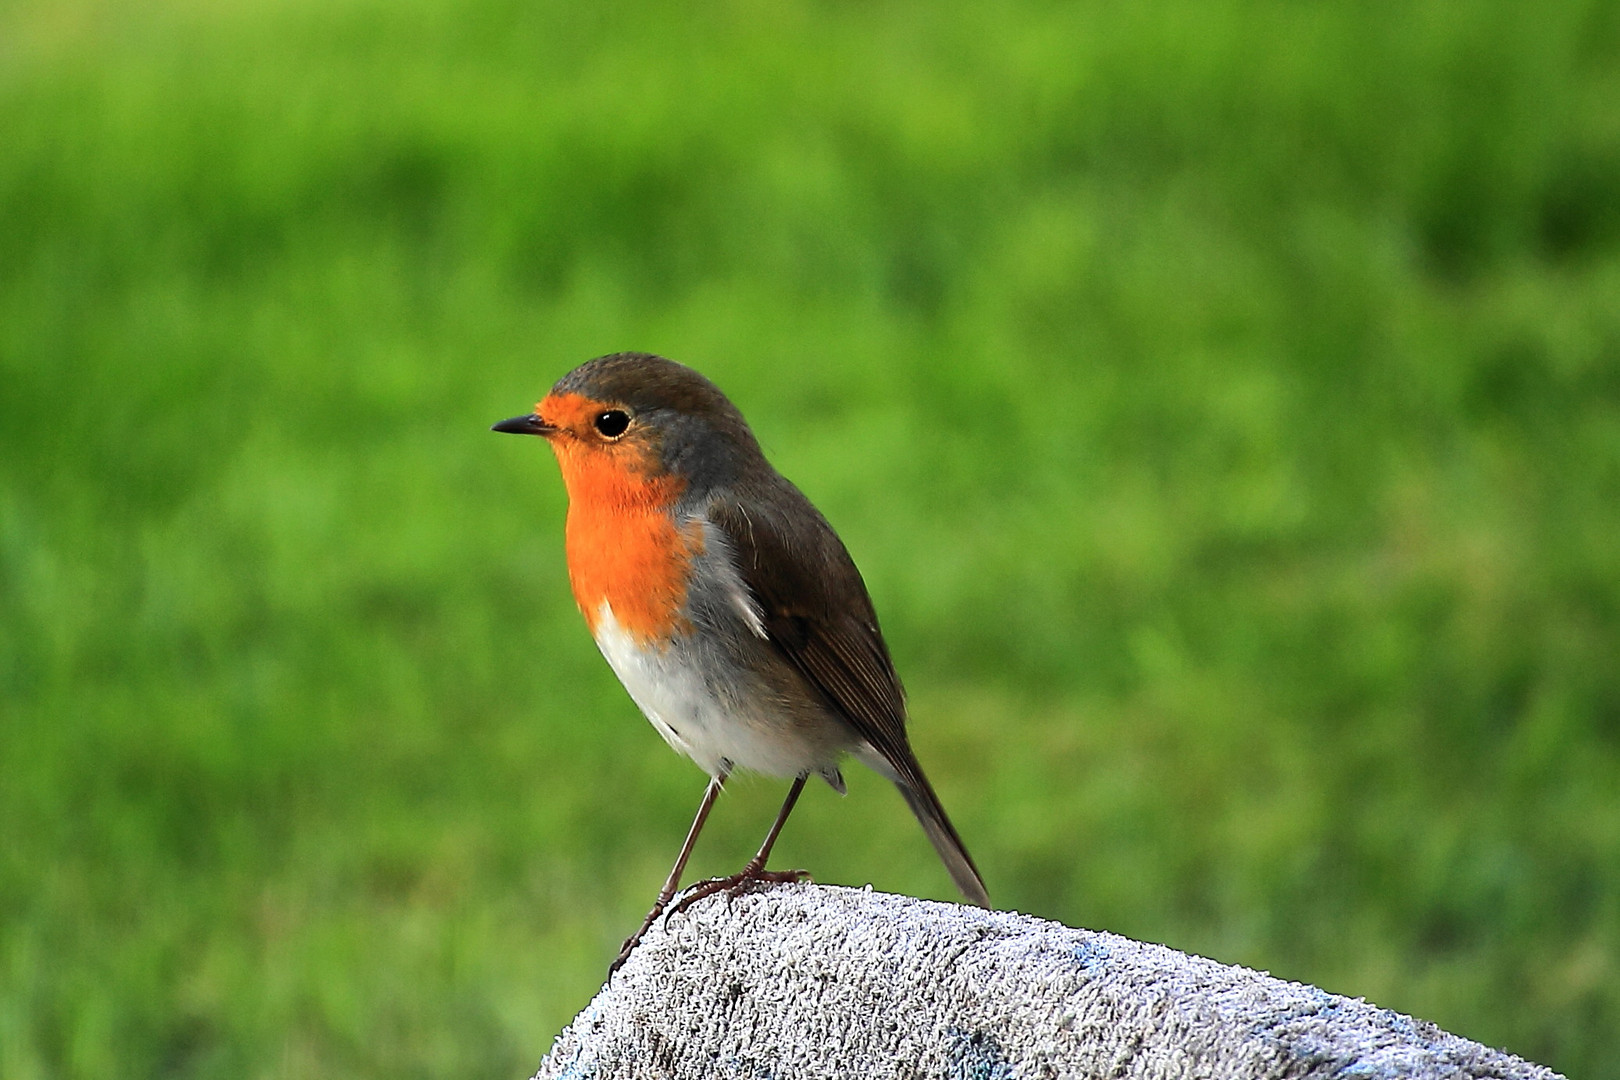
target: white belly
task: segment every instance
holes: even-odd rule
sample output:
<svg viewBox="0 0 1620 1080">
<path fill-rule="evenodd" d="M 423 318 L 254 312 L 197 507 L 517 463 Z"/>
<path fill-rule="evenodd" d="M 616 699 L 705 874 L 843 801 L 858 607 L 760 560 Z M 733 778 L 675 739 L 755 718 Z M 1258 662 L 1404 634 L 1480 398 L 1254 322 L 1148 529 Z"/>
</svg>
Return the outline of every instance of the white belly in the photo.
<svg viewBox="0 0 1620 1080">
<path fill-rule="evenodd" d="M 598 647 L 635 703 L 670 746 L 691 759 L 712 776 L 722 772 L 722 761 L 768 775 L 790 777 L 834 764 L 795 735 L 793 727 L 783 718 L 764 714 L 759 708 L 761 694 L 751 693 L 746 678 L 730 678 L 718 671 L 706 679 L 680 648 L 641 648 L 618 623 L 609 604 L 602 603 L 594 634 Z"/>
</svg>

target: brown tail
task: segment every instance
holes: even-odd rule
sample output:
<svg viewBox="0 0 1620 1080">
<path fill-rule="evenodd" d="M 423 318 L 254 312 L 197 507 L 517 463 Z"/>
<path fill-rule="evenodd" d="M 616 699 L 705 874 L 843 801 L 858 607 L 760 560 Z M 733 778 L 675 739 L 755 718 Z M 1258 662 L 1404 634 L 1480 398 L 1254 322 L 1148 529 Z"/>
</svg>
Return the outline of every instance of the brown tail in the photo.
<svg viewBox="0 0 1620 1080">
<path fill-rule="evenodd" d="M 968 901 L 982 907 L 990 908 L 990 901 L 983 880 L 932 787 L 919 768 L 913 767 L 911 775 L 892 778 L 938 853 L 958 889 Z"/>
</svg>

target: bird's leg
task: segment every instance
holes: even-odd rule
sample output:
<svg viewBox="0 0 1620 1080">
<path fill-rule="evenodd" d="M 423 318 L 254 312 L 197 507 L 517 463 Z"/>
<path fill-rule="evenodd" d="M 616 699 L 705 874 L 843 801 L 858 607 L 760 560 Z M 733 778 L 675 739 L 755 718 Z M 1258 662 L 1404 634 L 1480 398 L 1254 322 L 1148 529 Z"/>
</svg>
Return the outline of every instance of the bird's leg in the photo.
<svg viewBox="0 0 1620 1080">
<path fill-rule="evenodd" d="M 767 871 L 765 865 L 771 850 L 805 785 L 808 774 L 801 774 L 795 780 L 766 838 L 756 854 L 739 873 L 727 877 L 711 879 L 698 884 L 671 910 L 671 914 L 682 912 L 697 901 L 718 892 L 736 893 L 759 883 L 776 883 L 799 882 L 810 879 L 808 872 L 803 870 Z"/>
<path fill-rule="evenodd" d="M 622 965 L 656 920 L 662 914 L 677 891 L 684 869 L 701 829 L 729 774 L 730 764 L 722 760 L 719 772 L 712 777 L 675 863 L 651 910 L 638 930 L 624 941 L 620 952 L 609 968 L 609 978 Z"/>
</svg>

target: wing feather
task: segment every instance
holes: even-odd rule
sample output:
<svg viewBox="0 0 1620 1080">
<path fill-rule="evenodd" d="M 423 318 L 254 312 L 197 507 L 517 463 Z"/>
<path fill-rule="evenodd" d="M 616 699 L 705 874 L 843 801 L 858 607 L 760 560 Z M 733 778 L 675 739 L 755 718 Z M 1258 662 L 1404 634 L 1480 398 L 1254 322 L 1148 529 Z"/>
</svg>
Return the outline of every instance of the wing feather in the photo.
<svg viewBox="0 0 1620 1080">
<path fill-rule="evenodd" d="M 906 735 L 904 693 L 885 644 L 864 582 L 842 542 L 818 511 L 790 483 L 775 476 L 767 498 L 751 498 L 746 508 L 735 500 L 715 502 L 708 509 L 709 520 L 722 531 L 737 553 L 740 574 L 757 607 L 768 640 L 858 733 L 903 774 L 915 768 Z"/>
</svg>

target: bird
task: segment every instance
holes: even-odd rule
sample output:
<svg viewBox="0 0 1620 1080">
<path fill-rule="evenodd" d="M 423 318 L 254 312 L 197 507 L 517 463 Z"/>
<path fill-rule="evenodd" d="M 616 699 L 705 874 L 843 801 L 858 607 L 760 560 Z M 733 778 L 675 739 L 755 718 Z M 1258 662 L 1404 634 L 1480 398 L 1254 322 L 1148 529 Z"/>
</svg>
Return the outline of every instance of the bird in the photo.
<svg viewBox="0 0 1620 1080">
<path fill-rule="evenodd" d="M 627 938 L 609 970 L 610 979 L 669 906 L 702 827 L 734 768 L 793 781 L 765 840 L 741 872 L 694 885 L 674 912 L 709 894 L 808 879 L 805 870 L 767 871 L 769 854 L 809 778 L 817 775 L 841 795 L 846 787 L 840 766 L 847 754 L 896 784 L 965 900 L 982 907 L 991 904 L 983 879 L 909 745 L 905 696 L 862 576 L 836 531 L 803 493 L 770 464 L 741 412 L 713 382 L 690 367 L 650 353 L 621 352 L 587 361 L 560 378 L 531 413 L 494 423 L 492 431 L 543 437 L 555 453 L 566 491 L 565 551 L 572 593 L 598 648 L 640 711 L 671 747 L 697 764 L 710 779 L 675 863 L 640 929 Z"/>
</svg>

